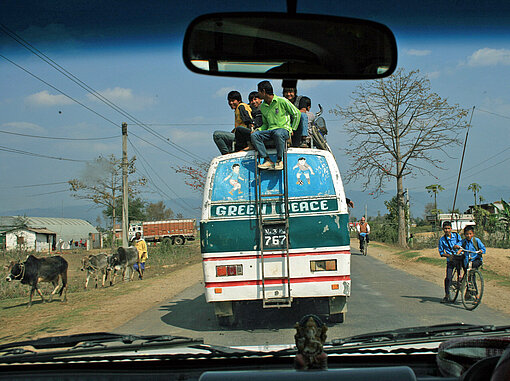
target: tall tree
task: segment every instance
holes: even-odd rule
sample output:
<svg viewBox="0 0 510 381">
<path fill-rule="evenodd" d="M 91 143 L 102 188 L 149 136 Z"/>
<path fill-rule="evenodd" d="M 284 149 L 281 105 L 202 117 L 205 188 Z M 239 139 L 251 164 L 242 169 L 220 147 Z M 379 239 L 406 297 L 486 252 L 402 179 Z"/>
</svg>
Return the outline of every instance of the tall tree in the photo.
<svg viewBox="0 0 510 381">
<path fill-rule="evenodd" d="M 138 197 L 129 197 L 128 200 L 128 217 L 129 221 L 146 221 L 146 211 L 145 213 L 146 202 Z M 112 218 L 114 212 L 116 216 L 122 216 L 122 198 L 118 197 L 115 202 L 115 211 L 110 206 L 103 210 L 103 215 L 106 217 Z"/>
<path fill-rule="evenodd" d="M 476 208 L 477 204 L 477 193 L 479 193 L 482 187 L 478 184 L 476 183 L 471 183 L 468 187 L 467 189 L 472 191 L 474 195 L 474 205 Z"/>
<path fill-rule="evenodd" d="M 114 236 L 116 216 L 115 207 L 117 200 L 121 198 L 122 194 L 122 160 L 117 158 L 113 154 L 107 157 L 101 155 L 92 162 L 86 164 L 85 168 L 80 177 L 68 181 L 72 196 L 76 198 L 93 202 L 96 206 L 103 207 L 106 211 L 109 207 L 112 211 L 111 215 L 112 221 L 112 231 Z M 128 193 L 130 199 L 139 193 L 139 187 L 145 185 L 146 180 L 140 177 L 128 181 Z M 133 175 L 136 171 L 135 165 L 136 157 L 133 156 L 128 162 L 128 175 Z"/>
<path fill-rule="evenodd" d="M 173 218 L 174 214 L 173 210 L 170 208 L 166 208 L 166 207 L 163 201 L 161 201 L 154 203 L 149 203 L 146 208 L 146 219 L 149 221 L 154 221 L 167 220 Z"/>
<path fill-rule="evenodd" d="M 439 192 L 444 190 L 444 189 L 441 185 L 437 184 L 432 184 L 425 187 L 425 188 L 429 194 L 433 195 L 434 199 L 434 208 L 435 214 L 434 212 L 435 218 L 435 226 L 437 226 L 437 217 L 438 213 L 437 204 L 437 196 Z"/>
<path fill-rule="evenodd" d="M 363 179 L 363 188 L 367 189 L 375 184 L 375 192 L 381 193 L 385 184 L 392 179 L 396 180 L 398 212 L 398 243 L 402 246 L 407 246 L 406 236 L 404 188 L 403 182 L 404 177 L 418 173 L 434 175 L 432 169 L 441 168 L 442 162 L 434 153 L 440 151 L 448 155 L 452 145 L 460 144 L 459 134 L 466 125 L 465 118 L 468 112 L 457 105 L 450 105 L 436 93 L 431 92 L 429 80 L 417 71 L 407 71 L 400 69 L 391 76 L 385 79 L 364 82 L 353 93 L 351 105 L 345 108 L 339 107 L 330 111 L 344 118 L 346 130 L 349 136 L 346 152 L 351 159 L 350 169 L 347 174 L 347 180 Z"/>
</svg>

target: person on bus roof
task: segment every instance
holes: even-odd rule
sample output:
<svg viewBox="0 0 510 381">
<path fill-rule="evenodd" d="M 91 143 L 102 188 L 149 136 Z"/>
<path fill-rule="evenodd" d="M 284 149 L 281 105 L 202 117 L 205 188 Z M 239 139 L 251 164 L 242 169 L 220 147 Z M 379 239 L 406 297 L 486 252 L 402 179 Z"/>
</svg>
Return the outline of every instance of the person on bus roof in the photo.
<svg viewBox="0 0 510 381">
<path fill-rule="evenodd" d="M 301 100 L 302 96 L 298 96 L 297 93 L 297 88 L 293 87 L 286 87 L 284 88 L 283 89 L 283 97 L 289 100 L 295 107 L 299 108 L 300 98 Z"/>
<path fill-rule="evenodd" d="M 260 169 L 270 169 L 283 170 L 283 164 L 282 160 L 286 142 L 299 125 L 301 114 L 297 108 L 289 101 L 285 98 L 274 95 L 273 88 L 269 81 L 263 81 L 258 84 L 259 96 L 265 100 L 260 107 L 263 122 L 259 130 L 254 132 L 251 136 L 252 143 L 260 156 L 264 159 L 264 163 L 258 165 Z M 266 150 L 265 142 L 273 140 L 275 144 L 277 156 L 276 163 L 273 163 Z"/>
<path fill-rule="evenodd" d="M 307 148 L 310 147 L 309 138 L 309 132 L 311 128 L 311 121 L 309 121 L 309 111 L 311 107 L 311 101 L 309 97 L 304 96 L 300 99 L 298 108 L 301 113 L 301 118 L 298 127 L 292 137 L 292 143 L 293 147 Z"/>
<path fill-rule="evenodd" d="M 263 100 L 259 95 L 258 91 L 252 91 L 249 95 L 248 100 L 249 98 L 249 102 L 252 112 L 252 116 L 254 124 L 254 128 L 257 129 L 262 125 L 262 114 L 260 110 L 260 105 L 262 104 Z"/>
<path fill-rule="evenodd" d="M 251 142 L 251 134 L 258 128 L 262 125 L 262 115 L 260 111 L 259 107 L 262 102 L 258 95 L 258 92 L 254 91 L 249 94 L 249 106 L 251 110 L 251 121 L 247 126 L 247 128 L 240 126 L 236 127 L 235 132 L 235 143 L 236 151 L 245 150 L 253 150 L 254 148 Z"/>
<path fill-rule="evenodd" d="M 247 130 L 251 133 L 249 126 L 253 126 L 253 123 L 250 106 L 242 102 L 242 95 L 237 91 L 230 91 L 227 96 L 228 105 L 234 110 L 235 119 L 234 117 L 234 128 L 230 133 L 226 131 L 215 131 L 213 134 L 213 140 L 222 154 L 226 154 L 234 152 L 233 144 L 236 140 L 236 145 L 235 150 L 238 151 L 246 147 L 239 146 L 239 143 L 236 139 L 236 131 L 238 128 Z"/>
</svg>

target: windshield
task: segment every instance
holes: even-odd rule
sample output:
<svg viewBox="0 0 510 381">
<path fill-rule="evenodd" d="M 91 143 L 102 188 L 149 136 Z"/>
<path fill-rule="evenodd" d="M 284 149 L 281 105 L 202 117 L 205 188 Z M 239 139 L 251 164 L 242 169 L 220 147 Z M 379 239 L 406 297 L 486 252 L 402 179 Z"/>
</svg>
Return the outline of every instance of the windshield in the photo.
<svg viewBox="0 0 510 381">
<path fill-rule="evenodd" d="M 399 58 L 396 72 L 386 79 L 361 81 L 299 80 L 296 89 L 271 79 L 274 96 L 257 88 L 261 79 L 216 77 L 192 73 L 183 64 L 182 49 L 186 26 L 196 17 L 210 12 L 286 11 L 285 0 L 223 5 L 199 1 L 172 3 L 123 2 L 121 10 L 112 2 L 4 1 L 0 7 L 0 165 L 3 181 L 0 187 L 0 263 L 5 266 L 0 287 L 0 343 L 81 333 L 104 332 L 139 335 L 172 335 L 203 339 L 206 344 L 240 347 L 294 346 L 295 323 L 308 313 L 317 315 L 328 325 L 327 340 L 394 329 L 452 323 L 503 325 L 510 321 L 509 185 L 510 97 L 510 10 L 507 2 L 400 2 L 388 4 L 372 1 L 338 5 L 327 1 L 298 1 L 298 12 L 364 18 L 386 24 L 396 35 Z M 298 113 L 283 123 L 275 113 L 272 126 L 287 122 L 299 140 L 288 151 L 282 171 L 257 168 L 253 148 L 258 148 L 249 127 L 269 126 L 273 109 Z M 483 295 L 459 292 L 462 279 L 454 274 L 465 266 L 476 266 L 485 283 Z M 301 136 L 291 127 L 296 118 L 308 121 Z M 126 175 L 127 218 L 123 218 L 123 170 Z M 243 125 L 249 132 L 239 142 L 232 129 Z M 278 166 L 278 151 L 268 147 L 268 158 Z M 256 110 L 263 114 L 262 124 L 256 125 Z M 452 230 L 442 230 L 444 221 L 452 221 Z M 130 245 L 136 249 L 121 251 L 117 248 Z M 474 225 L 474 235 L 463 229 Z M 321 105 L 323 121 L 317 121 Z"/>
</svg>

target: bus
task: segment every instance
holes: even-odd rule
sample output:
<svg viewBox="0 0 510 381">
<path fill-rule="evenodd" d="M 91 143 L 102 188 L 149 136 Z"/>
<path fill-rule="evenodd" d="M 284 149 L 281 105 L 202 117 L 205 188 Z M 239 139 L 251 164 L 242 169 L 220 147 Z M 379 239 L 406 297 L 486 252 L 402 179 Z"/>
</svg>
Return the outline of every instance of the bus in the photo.
<svg viewBox="0 0 510 381">
<path fill-rule="evenodd" d="M 200 226 L 200 233 L 206 301 L 213 304 L 219 325 L 229 326 L 236 323 L 236 306 L 247 302 L 260 303 L 266 308 L 290 307 L 299 300 L 312 299 L 318 310 L 313 312 L 327 317 L 332 322 L 342 322 L 347 308 L 347 300 L 351 289 L 350 266 L 350 241 L 348 227 L 348 209 L 341 176 L 333 155 L 326 150 L 309 148 L 288 148 L 284 160 L 284 171 L 266 170 L 261 171 L 256 168 L 257 159 L 255 151 L 245 151 L 220 156 L 213 159 L 210 165 L 205 185 Z M 267 150 L 274 162 L 274 150 Z"/>
</svg>

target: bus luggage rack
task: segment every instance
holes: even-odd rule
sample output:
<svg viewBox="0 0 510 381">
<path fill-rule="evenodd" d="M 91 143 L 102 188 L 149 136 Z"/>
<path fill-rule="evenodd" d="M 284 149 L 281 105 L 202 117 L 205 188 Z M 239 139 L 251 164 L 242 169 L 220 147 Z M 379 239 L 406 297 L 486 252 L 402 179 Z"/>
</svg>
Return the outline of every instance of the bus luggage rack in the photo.
<svg viewBox="0 0 510 381">
<path fill-rule="evenodd" d="M 261 173 L 258 167 L 260 159 L 255 150 L 255 162 L 256 190 L 255 194 L 257 217 L 260 241 L 259 244 L 261 259 L 261 273 L 263 308 L 273 308 L 290 307 L 292 302 L 290 282 L 289 235 L 289 218 L 288 195 L 287 151 L 285 147 L 283 158 L 283 193 L 275 194 L 262 194 L 261 179 Z M 276 198 L 283 199 L 284 209 L 283 218 L 274 218 L 265 217 L 262 213 L 263 198 Z M 281 267 L 281 275 L 275 276 L 270 276 L 266 274 L 266 268 L 265 255 L 268 251 L 271 252 L 277 251 L 281 252 L 281 263 L 276 262 L 272 257 L 272 264 Z M 266 282 L 275 280 L 281 280 L 281 288 L 272 283 L 270 291 Z M 274 173 L 280 174 L 280 171 L 271 171 Z"/>
</svg>

